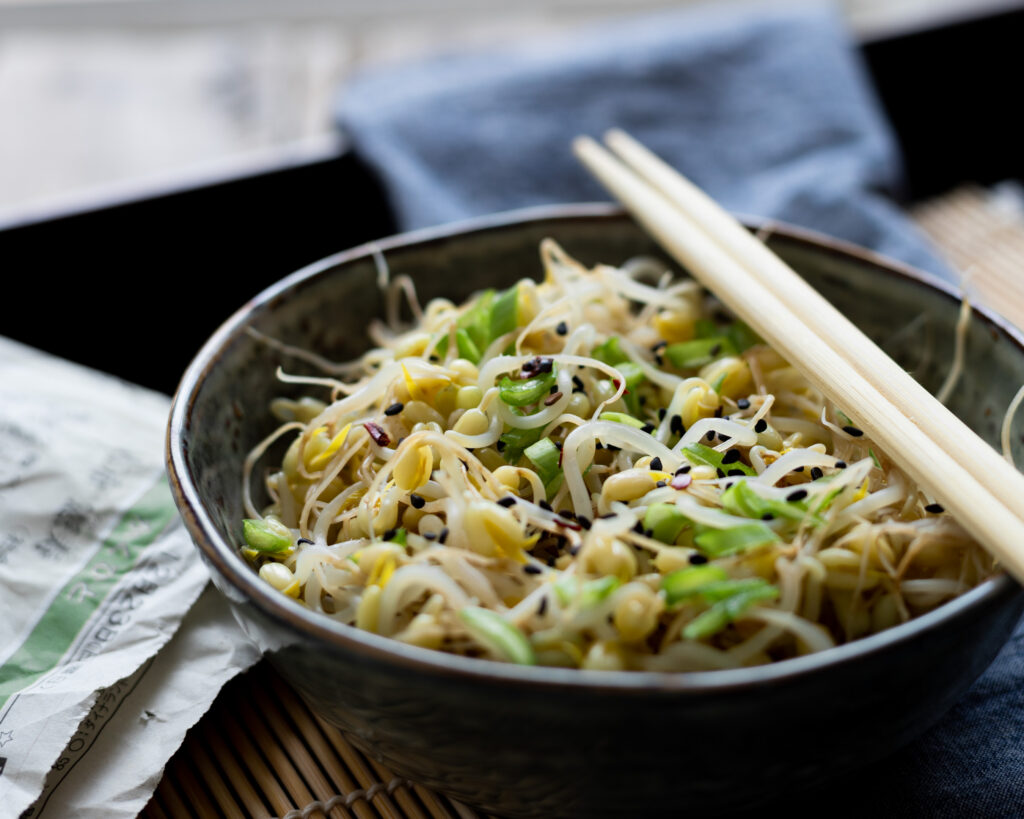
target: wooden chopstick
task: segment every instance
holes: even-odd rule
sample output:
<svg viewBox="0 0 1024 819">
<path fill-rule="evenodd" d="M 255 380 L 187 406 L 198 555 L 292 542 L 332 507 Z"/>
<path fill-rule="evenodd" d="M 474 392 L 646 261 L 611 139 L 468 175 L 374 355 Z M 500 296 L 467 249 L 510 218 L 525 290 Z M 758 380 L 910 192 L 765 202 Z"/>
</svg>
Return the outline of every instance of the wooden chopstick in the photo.
<svg viewBox="0 0 1024 819">
<path fill-rule="evenodd" d="M 827 398 L 853 416 L 859 428 L 876 441 L 925 491 L 942 503 L 975 538 L 993 554 L 1018 581 L 1024 581 L 1024 521 L 999 499 L 987 479 L 982 481 L 951 455 L 951 433 L 944 425 L 926 432 L 913 421 L 914 412 L 891 402 L 876 383 L 879 376 L 869 372 L 870 379 L 805 322 L 803 312 L 809 307 L 800 300 L 791 305 L 763 283 L 767 275 L 755 276 L 664 193 L 650 184 L 591 139 L 582 136 L 573 143 L 577 156 L 651 234 L 678 261 L 792 364 L 800 369 Z M 989 447 L 970 431 L 978 446 Z"/>
<path fill-rule="evenodd" d="M 727 253 L 796 312 L 808 327 L 838 352 L 893 404 L 924 430 L 942 430 L 942 444 L 949 447 L 947 451 L 1017 515 L 1024 518 L 1024 476 L 923 387 L 838 310 L 703 191 L 622 130 L 612 130 L 605 136 L 606 142 L 635 172 L 656 187 Z"/>
</svg>

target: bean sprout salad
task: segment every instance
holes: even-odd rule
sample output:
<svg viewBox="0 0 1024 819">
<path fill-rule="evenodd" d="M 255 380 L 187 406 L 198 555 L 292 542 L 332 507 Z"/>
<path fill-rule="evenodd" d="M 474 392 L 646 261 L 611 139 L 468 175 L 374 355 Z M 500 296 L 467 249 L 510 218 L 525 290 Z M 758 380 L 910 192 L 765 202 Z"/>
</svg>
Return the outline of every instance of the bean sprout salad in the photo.
<svg viewBox="0 0 1024 819">
<path fill-rule="evenodd" d="M 387 285 L 389 321 L 370 325 L 373 350 L 319 378 L 278 373 L 283 381 L 306 385 L 307 397 L 275 400 L 270 408 L 282 424 L 245 460 L 243 554 L 274 589 L 342 623 L 432 650 L 515 663 L 611 670 L 699 671 L 763 664 L 825 649 L 902 623 L 973 587 L 993 571 L 992 560 L 858 429 L 855 407 L 834 407 L 798 372 L 697 285 L 648 259 L 586 269 L 547 239 L 540 247 L 544 278 L 477 294 L 461 306 L 439 298 L 420 308 L 411 281 L 400 275 Z M 260 465 L 272 443 L 292 437 L 280 464 Z M 259 467 L 270 505 L 257 509 L 251 487 Z M 397 320 L 403 298 L 413 317 L 410 326 Z"/>
</svg>

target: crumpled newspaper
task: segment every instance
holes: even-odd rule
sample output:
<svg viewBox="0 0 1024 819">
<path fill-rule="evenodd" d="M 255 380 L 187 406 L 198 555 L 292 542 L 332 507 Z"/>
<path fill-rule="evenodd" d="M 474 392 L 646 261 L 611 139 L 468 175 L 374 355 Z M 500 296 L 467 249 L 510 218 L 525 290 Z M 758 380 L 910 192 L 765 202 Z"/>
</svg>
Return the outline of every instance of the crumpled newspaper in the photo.
<svg viewBox="0 0 1024 819">
<path fill-rule="evenodd" d="M 149 800 L 165 764 L 226 681 L 259 658 L 219 596 L 211 588 L 188 616 L 209 578 L 175 510 L 163 468 L 163 441 L 169 406 L 167 398 L 0 338 L 0 803 L 4 816 L 134 817 Z"/>
</svg>

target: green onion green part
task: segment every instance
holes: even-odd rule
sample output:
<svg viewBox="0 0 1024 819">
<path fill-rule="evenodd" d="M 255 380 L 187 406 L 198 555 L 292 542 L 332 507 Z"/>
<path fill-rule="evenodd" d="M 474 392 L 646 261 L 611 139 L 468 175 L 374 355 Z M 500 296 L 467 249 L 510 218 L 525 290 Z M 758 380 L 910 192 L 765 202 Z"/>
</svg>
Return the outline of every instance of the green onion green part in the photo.
<svg viewBox="0 0 1024 819">
<path fill-rule="evenodd" d="M 707 555 L 715 558 L 738 554 L 780 540 L 779 535 L 762 523 L 753 523 L 724 529 L 708 529 L 694 537 L 696 546 Z"/>
<path fill-rule="evenodd" d="M 523 632 L 495 612 L 483 608 L 470 606 L 460 610 L 459 616 L 473 637 L 500 657 L 514 663 L 532 666 L 536 661 L 532 647 Z"/>
<path fill-rule="evenodd" d="M 706 564 L 682 569 L 669 573 L 663 577 L 661 586 L 665 593 L 666 603 L 671 606 L 685 599 L 692 598 L 699 594 L 701 590 L 709 584 L 726 580 L 728 576 L 724 569 L 711 564 Z"/>
<path fill-rule="evenodd" d="M 248 546 L 255 551 L 270 553 L 281 553 L 289 551 L 293 545 L 292 532 L 281 523 L 272 519 L 243 519 L 243 535 Z"/>
<path fill-rule="evenodd" d="M 753 477 L 757 474 L 752 468 L 738 461 L 727 464 L 723 463 L 724 453 L 720 452 L 700 443 L 693 443 L 683 446 L 683 454 L 695 465 L 708 465 L 726 472 L 737 469 L 747 476 Z"/>
<path fill-rule="evenodd" d="M 674 544 L 679 535 L 691 522 L 676 505 L 665 503 L 657 503 L 649 505 L 645 514 L 642 525 L 645 531 L 649 531 L 654 539 L 667 544 Z"/>
</svg>

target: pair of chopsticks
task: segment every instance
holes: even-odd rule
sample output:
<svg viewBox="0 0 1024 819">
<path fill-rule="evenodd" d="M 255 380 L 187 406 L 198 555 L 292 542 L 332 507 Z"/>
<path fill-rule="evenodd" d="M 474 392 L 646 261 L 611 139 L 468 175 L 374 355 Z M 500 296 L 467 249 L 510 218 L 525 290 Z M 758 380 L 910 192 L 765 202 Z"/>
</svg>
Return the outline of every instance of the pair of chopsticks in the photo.
<svg viewBox="0 0 1024 819">
<path fill-rule="evenodd" d="M 648 232 L 699 281 L 809 379 L 835 406 L 839 407 L 930 495 L 945 507 L 1019 582 L 1024 583 L 1024 476 L 946 408 L 788 266 L 705 193 L 624 132 L 615 130 L 604 137 L 612 153 L 588 137 L 578 137 L 573 146 L 577 156 Z"/>
</svg>

